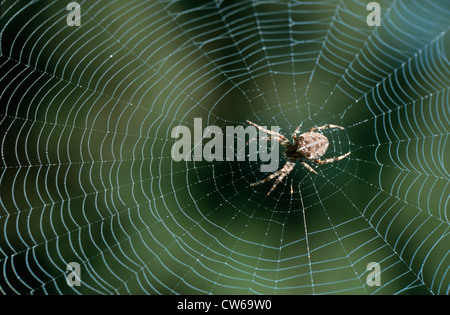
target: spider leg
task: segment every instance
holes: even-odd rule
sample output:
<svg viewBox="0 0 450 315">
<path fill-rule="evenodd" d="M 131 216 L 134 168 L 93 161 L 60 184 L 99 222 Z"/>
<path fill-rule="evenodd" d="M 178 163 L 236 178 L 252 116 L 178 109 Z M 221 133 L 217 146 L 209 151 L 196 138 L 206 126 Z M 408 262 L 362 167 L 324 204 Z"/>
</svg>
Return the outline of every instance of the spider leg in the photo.
<svg viewBox="0 0 450 315">
<path fill-rule="evenodd" d="M 255 140 L 267 140 L 267 141 L 272 139 L 272 137 L 270 136 L 266 136 L 264 137 L 255 137 L 249 140 L 246 144 L 246 146 L 250 143 L 254 141 Z"/>
<path fill-rule="evenodd" d="M 251 187 L 256 186 L 271 180 L 279 175 L 282 171 L 282 169 L 275 172 L 274 172 L 265 178 L 257 182 L 250 184 Z"/>
<path fill-rule="evenodd" d="M 350 152 L 349 152 L 345 154 L 337 157 L 330 158 L 323 160 L 312 160 L 315 162 L 319 164 L 325 164 L 330 163 L 341 160 L 350 155 L 352 153 Z"/>
<path fill-rule="evenodd" d="M 318 174 L 310 165 L 303 161 L 300 163 L 311 172 L 316 173 L 314 174 Z"/>
<path fill-rule="evenodd" d="M 343 127 L 331 124 L 326 124 L 326 125 L 315 127 L 312 128 L 308 131 L 311 132 L 327 129 L 334 129 L 332 128 L 341 129 L 346 129 L 344 128 Z"/>
<path fill-rule="evenodd" d="M 273 191 L 280 182 L 282 182 L 285 177 L 293 170 L 295 166 L 295 162 L 291 161 L 287 161 L 283 167 L 283 168 L 271 174 L 265 178 L 255 183 L 253 183 L 249 186 L 255 186 L 276 178 L 274 185 L 272 187 L 267 194 L 268 195 Z"/>
<path fill-rule="evenodd" d="M 254 126 L 264 133 L 268 134 L 275 140 L 279 141 L 281 145 L 287 147 L 290 145 L 291 145 L 289 141 L 286 137 L 281 134 L 277 132 L 272 131 L 258 125 L 248 120 L 247 121 L 248 123 Z"/>
<path fill-rule="evenodd" d="M 298 134 L 300 129 L 302 125 L 301 123 L 295 130 L 292 135 L 292 139 L 293 137 L 294 141 L 297 141 L 297 134 Z"/>
<path fill-rule="evenodd" d="M 280 173 L 278 177 L 276 179 L 274 184 L 267 194 L 268 195 L 275 189 L 278 184 L 282 182 L 285 177 L 292 171 L 295 165 L 295 163 L 293 162 L 287 162 L 283 168 L 282 168 Z"/>
</svg>

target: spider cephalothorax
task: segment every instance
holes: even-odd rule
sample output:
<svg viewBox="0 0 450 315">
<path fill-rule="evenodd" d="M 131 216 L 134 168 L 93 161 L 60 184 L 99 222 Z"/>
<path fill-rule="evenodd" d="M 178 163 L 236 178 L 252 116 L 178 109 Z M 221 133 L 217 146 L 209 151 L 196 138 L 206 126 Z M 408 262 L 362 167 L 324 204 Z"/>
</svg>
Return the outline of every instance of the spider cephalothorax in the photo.
<svg viewBox="0 0 450 315">
<path fill-rule="evenodd" d="M 269 191 L 268 196 L 276 187 L 294 168 L 297 160 L 310 171 L 316 174 L 318 173 L 304 160 L 309 160 L 319 164 L 323 164 L 330 163 L 341 160 L 348 156 L 351 152 L 345 154 L 340 156 L 321 160 L 320 159 L 327 151 L 329 144 L 327 137 L 316 131 L 333 128 L 343 129 L 345 128 L 335 125 L 329 124 L 313 128 L 306 132 L 298 135 L 301 125 L 295 130 L 292 136 L 294 143 L 292 144 L 286 137 L 279 133 L 267 129 L 247 120 L 248 123 L 256 127 L 261 131 L 269 135 L 264 139 L 272 139 L 277 141 L 286 148 L 283 153 L 287 161 L 281 169 L 271 174 L 267 177 L 255 183 L 251 184 L 251 186 L 255 186 L 273 179 L 276 178 L 275 183 Z"/>
</svg>

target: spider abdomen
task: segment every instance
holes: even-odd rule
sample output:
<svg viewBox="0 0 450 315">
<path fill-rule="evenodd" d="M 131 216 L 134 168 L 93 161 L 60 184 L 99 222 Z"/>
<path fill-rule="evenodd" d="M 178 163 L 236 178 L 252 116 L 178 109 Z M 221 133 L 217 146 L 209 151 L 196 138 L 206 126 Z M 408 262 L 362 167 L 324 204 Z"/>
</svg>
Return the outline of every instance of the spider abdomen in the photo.
<svg viewBox="0 0 450 315">
<path fill-rule="evenodd" d="M 300 135 L 298 139 L 297 147 L 297 151 L 302 157 L 306 159 L 313 160 L 318 159 L 326 153 L 329 143 L 327 137 L 319 133 L 315 132 L 307 132 Z"/>
</svg>

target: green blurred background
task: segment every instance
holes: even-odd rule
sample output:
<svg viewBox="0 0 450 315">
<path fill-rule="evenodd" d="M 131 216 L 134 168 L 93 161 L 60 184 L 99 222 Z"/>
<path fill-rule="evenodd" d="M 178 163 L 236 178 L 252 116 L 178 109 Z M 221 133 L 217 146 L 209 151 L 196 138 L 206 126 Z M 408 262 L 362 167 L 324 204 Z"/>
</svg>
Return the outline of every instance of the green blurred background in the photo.
<svg viewBox="0 0 450 315">
<path fill-rule="evenodd" d="M 0 260 L 2 293 L 99 294 L 364 294 L 423 293 L 448 294 L 450 281 L 448 145 L 449 119 L 448 4 L 444 1 L 380 1 L 382 25 L 377 28 L 367 26 L 367 1 L 185 1 L 81 1 L 81 27 L 67 27 L 65 1 L 2 1 L 0 75 L 2 90 L 0 94 L 1 164 Z M 324 131 L 331 143 L 326 158 L 352 151 L 350 158 L 317 168 L 317 176 L 298 166 L 270 196 L 266 195 L 272 183 L 254 187 L 248 186 L 268 175 L 259 171 L 260 162 L 173 162 L 171 130 L 180 124 L 192 128 L 195 117 L 202 117 L 204 125 L 229 126 L 245 125 L 247 119 L 266 126 L 278 126 L 287 137 L 300 123 L 304 131 L 330 122 L 345 127 L 344 131 Z M 66 281 L 68 262 L 79 262 L 82 270 L 82 286 L 68 287 Z M 369 262 L 379 262 L 382 272 L 381 287 L 369 287 L 366 282 Z"/>
</svg>

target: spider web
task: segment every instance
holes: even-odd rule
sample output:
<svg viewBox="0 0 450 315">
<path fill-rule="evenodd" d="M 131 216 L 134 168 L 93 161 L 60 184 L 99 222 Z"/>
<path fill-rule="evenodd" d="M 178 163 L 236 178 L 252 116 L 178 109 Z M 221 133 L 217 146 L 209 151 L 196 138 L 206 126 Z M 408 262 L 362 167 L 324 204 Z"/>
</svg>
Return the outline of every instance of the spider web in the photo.
<svg viewBox="0 0 450 315">
<path fill-rule="evenodd" d="M 331 294 L 340 293 L 385 294 L 413 293 L 448 294 L 450 289 L 449 159 L 449 82 L 448 37 L 449 1 L 381 1 L 381 27 L 367 26 L 367 1 L 81 1 L 81 27 L 70 27 L 66 25 L 67 9 L 60 1 L 1 1 L 0 92 L 1 165 L 0 170 L 0 293 L 92 294 Z M 174 162 L 171 156 L 172 129 L 180 124 L 192 128 L 196 117 L 202 118 L 204 124 L 222 127 L 244 125 L 247 119 L 266 126 L 279 126 L 282 133 L 289 137 L 300 123 L 303 131 L 329 123 L 345 126 L 345 130 L 325 130 L 330 143 L 326 158 L 352 152 L 348 159 L 316 167 L 318 176 L 299 166 L 267 197 L 272 182 L 250 188 L 250 184 L 268 175 L 260 172 L 260 161 L 202 161 Z M 72 261 L 81 264 L 81 286 L 68 287 L 66 266 Z M 368 286 L 368 263 L 377 262 L 381 269 L 380 286 Z"/>
</svg>

